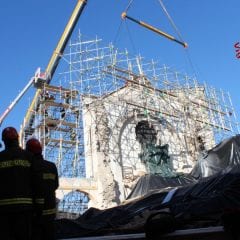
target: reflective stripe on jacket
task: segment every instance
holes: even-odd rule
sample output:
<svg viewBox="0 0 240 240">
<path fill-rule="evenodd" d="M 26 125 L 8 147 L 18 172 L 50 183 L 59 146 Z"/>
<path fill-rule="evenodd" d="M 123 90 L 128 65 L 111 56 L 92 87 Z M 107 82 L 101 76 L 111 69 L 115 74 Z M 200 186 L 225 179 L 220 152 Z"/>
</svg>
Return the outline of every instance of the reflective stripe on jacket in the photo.
<svg viewBox="0 0 240 240">
<path fill-rule="evenodd" d="M 54 215 L 55 217 L 56 213 L 56 208 L 52 208 L 54 209 L 44 209 L 43 212 L 43 216 L 52 215 Z"/>
<path fill-rule="evenodd" d="M 31 167 L 31 165 L 29 161 L 25 160 L 22 160 L 18 159 L 16 160 L 11 160 L 0 162 L 0 168 L 4 169 L 3 168 L 19 167 Z"/>
<path fill-rule="evenodd" d="M 17 204 L 32 205 L 33 201 L 32 198 L 10 198 L 6 199 L 0 199 L 0 206 L 14 205 Z"/>
<path fill-rule="evenodd" d="M 42 173 L 42 183 L 44 198 L 43 213 L 43 217 L 46 218 L 54 218 L 56 214 L 56 199 L 55 192 L 59 185 L 58 172 L 55 164 L 52 162 L 44 160 L 42 154 L 37 154 L 36 156 L 35 154 L 35 159 L 39 159 L 37 160 L 41 163 Z"/>
<path fill-rule="evenodd" d="M 40 165 L 38 165 L 38 162 L 33 161 L 33 155 L 19 147 L 17 143 L 15 143 L 4 150 L 0 152 L 0 212 L 21 212 L 26 211 L 33 210 L 33 203 L 35 206 L 35 199 L 41 200 L 37 206 L 43 206 L 43 194 L 41 188 L 38 186 L 42 185 L 42 173 Z"/>
</svg>

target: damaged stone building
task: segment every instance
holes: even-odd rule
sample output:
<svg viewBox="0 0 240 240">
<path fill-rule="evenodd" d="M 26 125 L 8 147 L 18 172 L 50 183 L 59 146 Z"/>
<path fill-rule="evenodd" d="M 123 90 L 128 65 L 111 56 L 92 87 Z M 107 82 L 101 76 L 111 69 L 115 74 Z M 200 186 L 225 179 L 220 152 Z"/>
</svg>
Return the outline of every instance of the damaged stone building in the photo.
<svg viewBox="0 0 240 240">
<path fill-rule="evenodd" d="M 197 80 L 152 60 L 147 62 L 142 56 L 131 56 L 127 50 L 123 51 L 116 49 L 113 45 L 103 46 L 100 39 L 88 40 L 80 34 L 77 41 L 69 44 L 68 50 L 62 59 L 59 75 L 51 82 L 52 86 L 44 85 L 41 92 L 51 94 L 53 99 L 42 99 L 36 107 L 35 118 L 30 130 L 27 123 L 23 123 L 22 130 L 22 143 L 30 136 L 35 136 L 39 138 L 44 146 L 44 153 L 46 158 L 56 163 L 60 176 L 60 187 L 58 191 L 59 205 L 62 211 L 73 212 L 82 212 L 91 206 L 103 209 L 115 206 L 124 201 L 139 177 L 145 174 L 158 174 L 165 177 L 169 177 L 190 172 L 198 158 L 222 139 L 239 131 L 230 96 L 222 91 L 218 91 L 204 84 L 200 84 Z"/>
</svg>

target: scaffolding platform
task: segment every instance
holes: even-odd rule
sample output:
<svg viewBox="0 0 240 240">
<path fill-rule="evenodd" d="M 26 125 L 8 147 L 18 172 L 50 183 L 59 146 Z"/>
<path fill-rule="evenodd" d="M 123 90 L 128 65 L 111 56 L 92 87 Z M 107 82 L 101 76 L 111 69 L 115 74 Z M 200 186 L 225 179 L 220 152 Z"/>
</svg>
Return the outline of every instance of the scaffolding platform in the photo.
<svg viewBox="0 0 240 240">
<path fill-rule="evenodd" d="M 47 126 L 47 127 L 50 131 L 53 130 L 59 132 L 66 132 L 64 133 L 69 132 L 70 129 L 66 128 L 64 128 L 57 126 Z M 42 123 L 42 124 L 37 125 L 36 128 L 36 129 L 41 128 L 41 129 L 43 132 L 46 127 L 46 125 Z"/>
<path fill-rule="evenodd" d="M 48 107 L 51 106 L 62 108 L 65 108 L 66 109 L 70 107 L 70 105 L 65 103 L 61 103 L 55 102 L 51 100 L 43 100 L 45 101 L 41 101 L 40 103 Z"/>
<path fill-rule="evenodd" d="M 75 123 L 71 123 L 60 119 L 55 119 L 47 118 L 46 117 L 45 122 L 46 127 L 50 126 L 51 127 L 59 126 L 60 125 L 67 126 L 71 128 L 75 128 L 76 126 L 76 124 Z"/>
<path fill-rule="evenodd" d="M 46 91 L 60 93 L 62 93 L 67 94 L 62 96 L 63 97 L 67 95 L 67 97 L 72 97 L 72 98 L 77 96 L 78 95 L 78 91 L 76 90 L 68 89 L 60 86 L 56 86 L 50 85 L 45 84 L 44 89 Z"/>
<path fill-rule="evenodd" d="M 44 140 L 45 144 L 47 144 L 51 142 L 54 143 L 59 143 L 60 145 L 60 143 L 64 144 L 75 145 L 76 143 L 76 141 L 69 140 L 59 139 L 49 138 L 45 138 Z"/>
</svg>

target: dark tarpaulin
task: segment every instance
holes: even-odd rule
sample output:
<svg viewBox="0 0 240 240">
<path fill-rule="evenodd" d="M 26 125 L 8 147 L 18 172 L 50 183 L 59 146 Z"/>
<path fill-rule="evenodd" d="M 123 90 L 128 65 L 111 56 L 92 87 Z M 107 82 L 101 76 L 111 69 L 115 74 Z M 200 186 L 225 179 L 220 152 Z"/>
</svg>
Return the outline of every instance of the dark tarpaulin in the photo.
<svg viewBox="0 0 240 240">
<path fill-rule="evenodd" d="M 196 216 L 200 217 L 209 214 L 217 213 L 221 213 L 225 209 L 236 208 L 240 208 L 240 166 L 235 166 L 231 169 L 223 170 L 213 176 L 201 179 L 198 183 L 195 184 L 190 187 L 185 187 L 181 188 L 177 191 L 172 199 L 170 204 L 171 210 L 175 215 L 184 216 Z"/>
<path fill-rule="evenodd" d="M 147 174 L 147 175 L 142 176 L 138 181 L 127 198 L 128 199 L 134 198 L 146 195 L 146 194 L 151 192 L 154 190 L 163 189 L 169 187 L 185 186 L 189 184 L 195 183 L 196 181 L 193 177 L 186 175 L 182 175 L 174 177 L 163 177 L 159 175 L 151 175 Z"/>
<path fill-rule="evenodd" d="M 193 171 L 193 175 L 198 178 L 198 182 L 191 183 L 191 178 L 186 178 L 185 182 L 180 182 L 180 187 L 174 186 L 179 181 L 175 179 L 172 183 L 162 178 L 154 178 L 152 188 L 156 187 L 156 190 L 145 191 L 148 187 L 146 183 L 151 181 L 151 176 L 145 183 L 145 187 L 135 192 L 148 192 L 145 195 L 137 199 L 131 200 L 127 203 L 113 208 L 104 210 L 90 209 L 80 217 L 73 221 L 64 219 L 56 221 L 58 238 L 64 238 L 110 234 L 140 232 L 144 231 L 144 225 L 148 216 L 153 213 L 160 210 L 168 209 L 177 220 L 179 224 L 178 229 L 184 229 L 191 227 L 204 227 L 200 224 L 205 224 L 211 219 L 211 226 L 219 223 L 219 217 L 225 209 L 236 209 L 240 208 L 240 184 L 239 145 L 240 139 L 238 135 L 234 137 L 226 140 L 208 152 L 207 156 L 201 159 L 199 164 Z M 207 170 L 209 166 L 211 171 Z M 186 182 L 188 185 L 183 186 Z M 169 188 L 169 184 L 173 185 Z"/>
<path fill-rule="evenodd" d="M 240 165 L 240 136 L 236 135 L 223 141 L 212 149 L 208 151 L 205 155 L 198 159 L 196 164 L 190 174 L 176 176 L 174 177 L 163 177 L 159 175 L 152 175 L 148 174 L 143 176 L 140 178 L 127 198 L 128 199 L 139 197 L 151 192 L 152 190 L 161 189 L 168 187 L 179 187 L 194 183 L 203 178 L 211 176 L 223 170 L 231 169 L 233 166 Z"/>
<path fill-rule="evenodd" d="M 239 167 L 236 167 L 227 173 L 220 173 L 216 175 L 200 181 L 196 184 L 179 188 L 175 191 L 173 196 L 169 200 L 163 203 L 169 191 L 157 190 L 143 197 L 125 204 L 109 209 L 104 210 L 90 209 L 84 214 L 76 220 L 57 220 L 57 230 L 58 238 L 63 238 L 83 236 L 88 236 L 101 235 L 113 233 L 125 233 L 142 232 L 144 229 L 144 225 L 148 216 L 153 213 L 167 208 L 177 220 L 180 224 L 178 229 L 185 229 L 188 227 L 206 227 L 206 225 L 199 225 L 203 220 L 210 219 L 212 225 L 219 223 L 219 217 L 225 209 L 234 208 L 240 208 L 240 171 Z"/>
<path fill-rule="evenodd" d="M 57 227 L 57 234 L 58 238 L 66 238 L 82 236 L 91 236 L 109 233 L 113 231 L 113 230 L 119 233 L 124 233 L 139 232 L 139 227 L 142 231 L 142 228 L 145 222 L 146 218 L 144 213 L 152 211 L 150 210 L 156 206 L 158 207 L 166 196 L 167 192 L 161 190 L 146 196 L 142 198 L 128 203 L 123 205 L 104 210 L 94 209 L 96 208 L 91 208 L 82 215 L 78 219 L 74 220 L 61 219 L 56 221 Z"/>
<path fill-rule="evenodd" d="M 218 173 L 219 172 L 225 169 L 227 172 L 227 170 L 232 168 L 233 166 L 240 165 L 240 134 L 235 136 L 227 139 L 223 141 L 207 152 L 203 157 L 199 159 L 190 174 L 195 178 L 200 179 L 204 177 L 208 177 Z"/>
</svg>

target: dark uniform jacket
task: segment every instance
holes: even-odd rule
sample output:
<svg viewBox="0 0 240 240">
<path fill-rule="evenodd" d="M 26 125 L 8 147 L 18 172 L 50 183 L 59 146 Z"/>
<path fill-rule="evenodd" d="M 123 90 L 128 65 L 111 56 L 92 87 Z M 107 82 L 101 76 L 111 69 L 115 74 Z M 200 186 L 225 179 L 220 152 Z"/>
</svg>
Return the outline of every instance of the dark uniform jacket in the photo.
<svg viewBox="0 0 240 240">
<path fill-rule="evenodd" d="M 44 160 L 42 155 L 35 155 L 36 158 L 41 161 L 42 169 L 43 188 L 44 194 L 44 200 L 43 215 L 44 219 L 48 219 L 51 220 L 55 219 L 56 213 L 56 196 L 55 192 L 59 185 L 58 174 L 58 172 L 55 164 L 52 162 Z"/>
<path fill-rule="evenodd" d="M 38 162 L 33 160 L 33 155 L 19 147 L 17 142 L 8 147 L 7 145 L 6 149 L 0 152 L 0 212 L 16 212 L 31 211 L 35 207 L 41 210 L 43 203 L 43 194 L 41 188 L 38 187 L 42 185 L 41 173 L 41 169 Z"/>
</svg>

